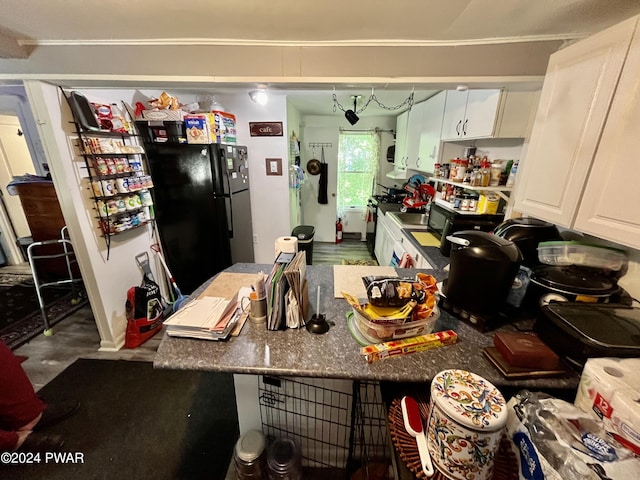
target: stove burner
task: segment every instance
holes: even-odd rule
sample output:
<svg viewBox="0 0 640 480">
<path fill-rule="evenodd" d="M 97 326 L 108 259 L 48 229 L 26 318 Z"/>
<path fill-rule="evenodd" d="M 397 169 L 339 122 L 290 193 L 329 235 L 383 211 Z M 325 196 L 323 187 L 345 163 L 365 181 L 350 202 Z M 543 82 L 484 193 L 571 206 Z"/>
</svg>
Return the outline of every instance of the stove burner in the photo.
<svg viewBox="0 0 640 480">
<path fill-rule="evenodd" d="M 388 194 L 384 195 L 372 195 L 374 199 L 381 203 L 390 203 L 401 204 L 403 200 L 406 196 L 406 194 L 392 194 Z"/>
</svg>

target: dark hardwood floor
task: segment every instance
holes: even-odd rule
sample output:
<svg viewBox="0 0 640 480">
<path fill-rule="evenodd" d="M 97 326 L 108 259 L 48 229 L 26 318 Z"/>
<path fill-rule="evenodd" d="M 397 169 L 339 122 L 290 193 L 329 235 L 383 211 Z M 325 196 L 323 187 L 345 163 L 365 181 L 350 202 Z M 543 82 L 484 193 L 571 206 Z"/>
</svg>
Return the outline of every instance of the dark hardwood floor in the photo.
<svg viewBox="0 0 640 480">
<path fill-rule="evenodd" d="M 367 249 L 366 242 L 361 241 L 359 235 L 355 238 L 351 238 L 346 234 L 342 243 L 338 244 L 326 242 L 314 242 L 313 251 L 313 265 L 332 265 L 341 264 L 343 260 L 375 260 Z"/>
</svg>

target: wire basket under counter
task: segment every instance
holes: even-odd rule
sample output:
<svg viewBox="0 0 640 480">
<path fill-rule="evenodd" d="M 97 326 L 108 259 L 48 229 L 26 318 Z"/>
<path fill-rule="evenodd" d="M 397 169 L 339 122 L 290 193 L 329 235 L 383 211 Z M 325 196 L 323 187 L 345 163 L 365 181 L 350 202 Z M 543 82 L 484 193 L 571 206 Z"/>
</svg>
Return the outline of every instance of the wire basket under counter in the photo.
<svg viewBox="0 0 640 480">
<path fill-rule="evenodd" d="M 368 471 L 368 467 L 375 464 L 378 470 L 382 468 L 386 470 L 391 463 L 390 439 L 388 430 L 386 409 L 382 401 L 379 384 L 375 382 L 367 382 L 342 380 L 265 377 L 259 379 L 259 402 L 263 432 L 270 443 L 278 437 L 294 438 L 301 447 L 302 461 L 305 470 L 324 470 L 323 478 L 350 478 L 355 471 Z M 370 476 L 357 478 L 375 478 Z"/>
</svg>

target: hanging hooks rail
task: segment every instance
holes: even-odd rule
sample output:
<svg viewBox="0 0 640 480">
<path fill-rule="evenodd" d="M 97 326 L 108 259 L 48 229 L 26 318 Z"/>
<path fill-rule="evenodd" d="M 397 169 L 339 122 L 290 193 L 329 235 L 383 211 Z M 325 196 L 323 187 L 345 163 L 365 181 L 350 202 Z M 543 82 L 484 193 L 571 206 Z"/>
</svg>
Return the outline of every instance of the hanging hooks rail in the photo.
<svg viewBox="0 0 640 480">
<path fill-rule="evenodd" d="M 322 147 L 328 148 L 332 148 L 332 143 L 310 143 L 307 145 L 311 148 Z"/>
</svg>

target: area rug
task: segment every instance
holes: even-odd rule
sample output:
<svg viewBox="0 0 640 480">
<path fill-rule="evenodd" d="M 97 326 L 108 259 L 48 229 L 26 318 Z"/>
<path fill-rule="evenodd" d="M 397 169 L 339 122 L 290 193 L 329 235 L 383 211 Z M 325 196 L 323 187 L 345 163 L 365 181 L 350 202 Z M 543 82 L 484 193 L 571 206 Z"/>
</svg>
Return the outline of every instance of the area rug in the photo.
<svg viewBox="0 0 640 480">
<path fill-rule="evenodd" d="M 377 266 L 378 262 L 375 260 L 350 259 L 349 259 L 343 259 L 341 262 L 342 265 L 351 265 L 372 266 Z"/>
<path fill-rule="evenodd" d="M 0 280 L 0 338 L 9 348 L 14 349 L 25 343 L 35 336 L 44 331 L 44 324 L 33 279 L 30 275 L 12 274 L 1 274 Z M 45 287 L 41 289 L 48 320 L 52 326 L 86 304 L 86 297 L 82 295 L 73 295 L 69 286 L 62 286 L 58 287 Z M 77 287 L 77 292 L 83 292 L 82 287 Z"/>
<path fill-rule="evenodd" d="M 159 480 L 224 479 L 239 432 L 233 378 L 232 374 L 188 371 L 155 370 L 150 362 L 79 359 L 38 392 L 51 405 L 58 400 L 75 399 L 80 401 L 80 408 L 73 416 L 41 432 L 60 435 L 65 441 L 61 451 L 81 454 L 82 463 L 41 463 L 9 468 L 6 478 L 18 480 L 45 479 L 49 480 L 102 479 L 150 479 Z"/>
</svg>

